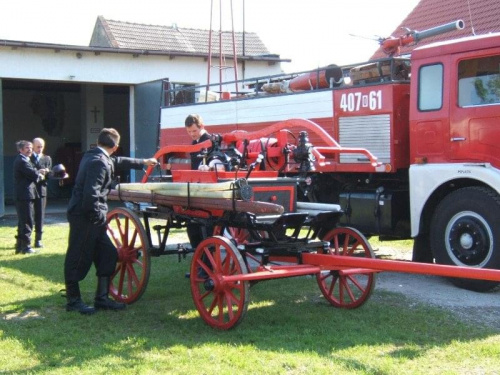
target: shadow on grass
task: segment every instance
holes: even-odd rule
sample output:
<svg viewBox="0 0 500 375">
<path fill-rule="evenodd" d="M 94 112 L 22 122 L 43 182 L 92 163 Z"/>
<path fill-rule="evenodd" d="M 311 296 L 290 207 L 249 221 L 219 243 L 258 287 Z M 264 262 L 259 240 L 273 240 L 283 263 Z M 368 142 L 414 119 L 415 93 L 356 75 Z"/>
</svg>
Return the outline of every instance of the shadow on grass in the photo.
<svg viewBox="0 0 500 375">
<path fill-rule="evenodd" d="M 143 297 L 122 312 L 100 312 L 92 316 L 85 316 L 75 313 L 67 313 L 64 308 L 64 300 L 56 293 L 42 297 L 15 301 L 16 308 L 6 312 L 6 305 L 0 306 L 3 317 L 0 321 L 3 339 L 20 342 L 25 349 L 37 357 L 41 363 L 24 369 L 23 372 L 39 372 L 55 369 L 86 368 L 90 362 L 97 364 L 111 355 L 132 366 L 143 361 L 146 352 L 170 351 L 179 347 L 191 350 L 206 345 L 226 346 L 229 356 L 238 355 L 238 348 L 249 346 L 260 352 L 284 353 L 313 352 L 322 357 L 331 358 L 349 368 L 365 371 L 374 369 L 355 357 L 338 354 L 353 347 L 369 348 L 387 344 L 395 349 L 383 354 L 396 358 L 404 357 L 410 360 L 424 356 L 429 349 L 447 345 L 456 340 L 463 342 L 485 338 L 494 333 L 463 325 L 446 312 L 424 306 L 409 305 L 405 298 L 398 294 L 378 292 L 362 307 L 354 310 L 335 309 L 323 299 L 314 279 L 307 277 L 261 282 L 251 288 L 249 309 L 242 323 L 231 331 L 217 331 L 204 324 L 194 307 L 188 281 L 184 276 L 189 267 L 189 262 L 178 263 L 172 256 L 153 259 L 151 278 Z M 62 254 L 43 258 L 50 265 L 36 274 L 51 283 L 59 282 L 63 259 Z M 6 266 L 24 273 L 33 270 L 33 262 L 39 262 L 41 258 L 34 258 L 2 262 Z M 82 295 L 88 303 L 93 297 L 95 277 L 92 269 L 82 285 Z M 37 314 L 26 314 L 33 309 Z"/>
<path fill-rule="evenodd" d="M 63 224 L 67 224 L 67 218 L 65 213 L 46 213 L 44 224 L 46 225 Z M 10 214 L 0 218 L 0 226 L 3 227 L 17 228 L 18 216 Z"/>
<path fill-rule="evenodd" d="M 27 275 L 29 277 L 35 276 L 38 278 L 54 283 L 59 283 L 63 281 L 63 268 L 65 256 L 66 255 L 53 253 L 45 254 L 42 248 L 39 254 L 25 255 L 21 254 L 15 255 L 8 260 L 3 259 L 1 262 L 2 267 L 10 268 Z M 6 253 L 9 255 L 14 254 L 14 248 L 0 250 L 0 257 Z M 24 280 L 11 280 L 12 283 L 20 282 Z"/>
</svg>

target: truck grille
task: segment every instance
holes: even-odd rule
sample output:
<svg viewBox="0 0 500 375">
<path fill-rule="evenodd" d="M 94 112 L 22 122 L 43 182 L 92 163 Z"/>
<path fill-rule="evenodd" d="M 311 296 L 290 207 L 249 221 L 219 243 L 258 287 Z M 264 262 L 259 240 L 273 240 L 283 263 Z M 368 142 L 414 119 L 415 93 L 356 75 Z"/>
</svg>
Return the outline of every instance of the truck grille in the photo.
<svg viewBox="0 0 500 375">
<path fill-rule="evenodd" d="M 391 159 L 391 148 L 390 114 L 384 114 L 382 115 L 343 117 L 339 117 L 339 142 L 342 147 L 347 147 L 364 148 L 368 150 L 377 157 L 380 162 L 386 163 L 390 163 Z M 368 159 L 364 156 L 359 154 L 340 154 L 340 163 L 368 163 Z"/>
</svg>

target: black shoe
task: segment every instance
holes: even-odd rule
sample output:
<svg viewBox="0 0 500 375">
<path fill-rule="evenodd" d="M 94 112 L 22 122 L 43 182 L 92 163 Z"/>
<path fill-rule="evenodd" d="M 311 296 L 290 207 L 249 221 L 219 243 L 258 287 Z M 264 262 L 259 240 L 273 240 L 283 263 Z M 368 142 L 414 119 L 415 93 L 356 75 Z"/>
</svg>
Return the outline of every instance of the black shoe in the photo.
<svg viewBox="0 0 500 375">
<path fill-rule="evenodd" d="M 84 315 L 90 315 L 95 313 L 96 309 L 93 307 L 87 305 L 78 297 L 79 298 L 75 298 L 69 299 L 67 304 L 66 305 L 66 311 L 70 312 L 73 311 L 77 311 Z"/>
<path fill-rule="evenodd" d="M 115 310 L 113 311 L 123 310 L 126 308 L 126 304 L 124 303 L 117 302 L 113 300 L 106 296 L 104 297 L 100 297 L 95 299 L 94 302 L 94 306 L 96 310 Z"/>
<path fill-rule="evenodd" d="M 35 254 L 39 252 L 40 251 L 35 250 L 29 246 L 28 246 L 22 250 L 22 254 L 28 255 L 31 254 Z"/>
<path fill-rule="evenodd" d="M 66 296 L 67 302 L 66 307 L 66 311 L 70 312 L 71 311 L 77 311 L 85 315 L 90 315 L 95 313 L 97 311 L 92 307 L 87 305 L 82 301 L 79 287 L 79 283 L 75 281 L 66 281 Z"/>
<path fill-rule="evenodd" d="M 37 248 L 43 248 L 44 246 L 42 242 L 42 234 L 41 232 L 37 232 L 35 235 L 35 242 L 34 247 Z"/>
</svg>

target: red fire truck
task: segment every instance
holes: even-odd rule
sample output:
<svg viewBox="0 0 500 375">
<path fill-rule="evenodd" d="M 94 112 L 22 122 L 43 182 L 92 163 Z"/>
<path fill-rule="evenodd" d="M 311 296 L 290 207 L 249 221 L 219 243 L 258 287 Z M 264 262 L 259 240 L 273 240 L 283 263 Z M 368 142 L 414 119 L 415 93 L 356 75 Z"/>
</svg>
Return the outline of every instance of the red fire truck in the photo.
<svg viewBox="0 0 500 375">
<path fill-rule="evenodd" d="M 364 154 L 345 153 L 304 168 L 282 168 L 268 159 L 266 168 L 278 170 L 282 176 L 300 175 L 302 200 L 340 204 L 344 212 L 343 224 L 355 227 L 369 236 L 379 236 L 381 240 L 414 239 L 413 260 L 474 267 L 500 269 L 500 34 L 496 33 L 436 43 L 414 49 L 410 57 L 389 57 L 361 64 L 340 67 L 332 65 L 316 71 L 194 87 L 166 83 L 165 102 L 161 109 L 159 147 L 190 142 L 184 127 L 184 118 L 191 113 L 201 114 L 209 133 L 252 132 L 288 119 L 308 119 L 318 124 L 343 147 L 364 148 L 377 157 L 379 163 L 375 168 Z M 462 20 L 422 32 L 411 32 L 398 39 L 392 38 L 385 41 L 388 53 L 393 55 L 399 45 L 415 42 L 425 37 L 463 27 Z M 298 135 L 302 129 L 290 129 L 290 142 L 301 141 L 303 145 L 321 147 L 325 142 L 315 134 Z M 454 279 L 456 286 L 479 291 L 489 290 L 497 284 L 490 281 Z M 276 138 L 268 137 L 255 146 L 263 153 L 278 144 Z M 176 167 L 176 160 L 164 160 Z"/>
</svg>

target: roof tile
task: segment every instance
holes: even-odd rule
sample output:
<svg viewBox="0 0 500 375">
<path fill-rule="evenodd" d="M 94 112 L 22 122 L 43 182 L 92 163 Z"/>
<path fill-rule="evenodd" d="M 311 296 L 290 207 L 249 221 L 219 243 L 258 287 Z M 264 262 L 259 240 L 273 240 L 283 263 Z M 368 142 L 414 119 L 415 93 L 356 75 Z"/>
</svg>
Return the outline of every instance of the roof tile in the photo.
<svg viewBox="0 0 500 375">
<path fill-rule="evenodd" d="M 209 30 L 183 28 L 158 25 L 152 25 L 133 23 L 106 19 L 99 15 L 97 23 L 101 22 L 103 28 L 107 31 L 106 36 L 109 44 L 116 48 L 131 49 L 157 50 L 171 52 L 184 52 L 200 54 L 208 54 L 209 38 Z M 245 32 L 245 56 L 257 56 L 268 55 L 269 51 L 256 33 Z M 229 31 L 222 31 L 222 51 L 224 55 L 233 55 L 232 38 L 232 33 Z M 235 32 L 236 51 L 240 57 L 243 53 L 243 32 Z M 212 31 L 212 54 L 219 54 L 219 31 Z M 93 43 L 91 40 L 91 47 Z"/>
<path fill-rule="evenodd" d="M 443 41 L 467 36 L 484 34 L 500 31 L 500 2 L 497 0 L 421 0 L 414 9 L 401 23 L 394 31 L 391 35 L 398 37 L 404 34 L 403 28 L 407 27 L 413 30 L 422 31 L 434 27 L 461 19 L 465 24 L 464 29 L 455 31 L 425 39 L 419 42 L 417 46 L 420 46 L 439 41 Z M 371 57 L 373 59 L 381 58 L 386 56 L 380 47 Z M 411 52 L 416 46 L 412 45 L 402 47 L 400 53 L 407 54 Z"/>
</svg>

